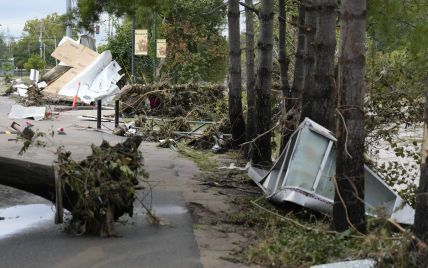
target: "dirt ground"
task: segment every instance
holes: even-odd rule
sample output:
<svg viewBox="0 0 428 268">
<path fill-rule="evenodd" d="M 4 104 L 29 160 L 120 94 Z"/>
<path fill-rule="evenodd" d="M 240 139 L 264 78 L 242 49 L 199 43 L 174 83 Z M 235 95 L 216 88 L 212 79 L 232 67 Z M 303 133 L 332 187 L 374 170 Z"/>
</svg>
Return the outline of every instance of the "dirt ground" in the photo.
<svg viewBox="0 0 428 268">
<path fill-rule="evenodd" d="M 235 214 L 240 207 L 235 203 L 235 199 L 240 197 L 245 198 L 255 199 L 261 196 L 261 192 L 259 188 L 252 183 L 246 175 L 245 171 L 234 170 L 223 168 L 216 171 L 202 172 L 192 178 L 196 183 L 193 187 L 194 191 L 185 197 L 188 202 L 188 207 L 191 212 L 194 224 L 194 232 L 199 246 L 201 258 L 204 267 L 261 267 L 247 263 L 242 263 L 239 254 L 243 249 L 245 244 L 249 243 L 256 235 L 253 230 L 230 220 L 231 216 Z M 227 167 L 231 163 L 236 162 L 225 155 L 219 155 L 215 156 L 218 166 Z"/>
</svg>

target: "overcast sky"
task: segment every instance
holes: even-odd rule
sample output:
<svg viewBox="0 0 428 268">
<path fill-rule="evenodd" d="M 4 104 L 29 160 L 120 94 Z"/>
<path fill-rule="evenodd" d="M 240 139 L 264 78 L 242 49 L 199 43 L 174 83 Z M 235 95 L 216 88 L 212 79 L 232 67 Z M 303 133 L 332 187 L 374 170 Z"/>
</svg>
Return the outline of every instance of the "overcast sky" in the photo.
<svg viewBox="0 0 428 268">
<path fill-rule="evenodd" d="M 21 36 L 22 30 L 26 21 L 30 19 L 38 18 L 42 18 L 49 14 L 55 13 L 61 14 L 65 14 L 65 6 L 66 0 L 0 0 L 0 31 L 4 33 L 12 36 L 17 37 Z"/>
<path fill-rule="evenodd" d="M 43 18 L 52 13 L 64 14 L 66 11 L 66 0 L 0 0 L 0 33 L 6 35 L 15 37 L 17 40 L 22 34 L 22 30 L 27 20 L 38 18 L 38 19 Z M 106 38 L 107 26 L 103 23 L 101 26 L 101 34 L 96 36 L 97 41 L 102 43 Z M 74 4 L 76 0 L 71 0 Z"/>
</svg>

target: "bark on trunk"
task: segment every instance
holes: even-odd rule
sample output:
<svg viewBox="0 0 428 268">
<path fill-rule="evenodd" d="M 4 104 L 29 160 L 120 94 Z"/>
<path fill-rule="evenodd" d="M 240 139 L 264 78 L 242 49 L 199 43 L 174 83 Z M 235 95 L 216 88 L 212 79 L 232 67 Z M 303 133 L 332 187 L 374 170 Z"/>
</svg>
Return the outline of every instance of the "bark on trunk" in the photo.
<svg viewBox="0 0 428 268">
<path fill-rule="evenodd" d="M 56 190 L 55 187 L 55 175 L 53 166 L 49 166 L 25 161 L 11 158 L 0 157 L 0 180 L 0 185 L 4 185 L 25 191 L 39 196 L 55 203 Z M 64 197 L 69 195 L 71 193 L 62 193 L 63 199 L 63 207 L 71 211 L 72 206 L 72 202 Z"/>
<path fill-rule="evenodd" d="M 419 186 L 417 193 L 416 200 L 415 225 L 414 223 L 415 230 L 415 234 L 426 243 L 428 243 L 428 91 L 427 93 L 425 107 L 424 126 L 425 124 L 423 142 L 421 154 L 422 161 L 421 164 L 421 170 Z"/>
<path fill-rule="evenodd" d="M 261 135 L 252 146 L 252 164 L 258 166 L 266 166 L 271 165 L 271 132 L 269 131 L 271 127 L 271 103 L 270 99 L 271 95 L 272 61 L 273 37 L 274 0 L 265 0 L 261 2 L 261 8 L 259 13 L 260 27 L 260 32 L 258 45 L 259 55 L 259 62 L 257 72 L 256 93 L 257 91 L 257 111 L 258 115 L 257 122 L 257 129 L 258 135 Z"/>
<path fill-rule="evenodd" d="M 304 116 L 308 117 L 330 130 L 335 129 L 334 113 L 336 104 L 335 101 L 335 83 L 334 78 L 336 39 L 336 14 L 337 4 L 336 0 L 314 0 L 314 6 L 319 14 L 317 17 L 315 38 L 314 43 L 315 58 L 314 65 L 313 86 L 309 88 L 305 88 L 306 105 L 304 111 Z"/>
<path fill-rule="evenodd" d="M 304 61 L 305 65 L 305 76 L 303 93 L 302 104 L 302 112 L 301 116 L 300 121 L 304 121 L 305 117 L 310 117 L 310 108 L 312 101 L 310 91 L 313 90 L 314 84 L 314 73 L 315 51 L 315 35 L 317 30 L 316 25 L 318 14 L 318 10 L 315 9 L 315 5 L 314 0 L 304 0 L 305 12 L 305 27 L 304 25 L 305 33 L 305 57 Z"/>
<path fill-rule="evenodd" d="M 252 10 L 245 8 L 246 22 L 246 76 L 247 98 L 247 103 L 248 109 L 247 116 L 246 137 L 247 141 L 250 141 L 256 137 L 257 133 L 257 122 L 256 103 L 255 80 L 254 53 L 254 15 Z M 249 144 L 246 148 L 246 156 L 248 160 L 250 157 L 250 147 Z M 249 6 L 253 6 L 253 0 L 246 0 L 245 4 Z"/>
<path fill-rule="evenodd" d="M 304 23 L 305 25 L 305 9 L 302 3 L 299 6 L 299 16 L 298 33 L 297 48 L 295 56 L 295 60 L 293 76 L 293 81 L 291 89 L 291 98 L 287 100 L 286 105 L 287 114 L 286 115 L 287 117 L 284 121 L 282 128 L 283 128 L 281 144 L 281 151 L 283 150 L 290 138 L 292 134 L 297 127 L 300 119 L 301 111 L 301 101 L 304 84 L 304 66 L 305 32 Z"/>
<path fill-rule="evenodd" d="M 288 79 L 288 68 L 289 62 L 286 51 L 286 40 L 287 36 L 286 29 L 286 17 L 285 0 L 279 0 L 279 13 L 278 17 L 279 27 L 279 40 L 278 44 L 279 50 L 279 56 L 280 72 L 281 90 L 283 94 L 283 102 L 281 122 L 281 146 L 280 144 L 281 152 L 285 145 L 283 138 L 287 133 L 287 112 L 288 102 L 292 99 L 291 91 Z"/>
<path fill-rule="evenodd" d="M 240 36 L 240 24 L 239 20 L 240 16 L 239 7 L 239 0 L 230 0 L 228 10 L 229 52 L 229 118 L 231 125 L 232 138 L 233 146 L 236 148 L 245 141 L 245 124 L 243 116 L 242 107 L 241 65 Z"/>
<path fill-rule="evenodd" d="M 365 34 L 366 0 L 342 0 L 341 5 L 341 22 L 340 45 L 339 68 L 338 80 L 339 96 L 338 109 L 340 113 L 337 117 L 337 136 L 338 140 L 337 144 L 336 179 L 337 184 L 334 204 L 333 209 L 333 228 L 338 231 L 343 231 L 351 227 L 355 227 L 362 232 L 366 232 L 366 221 L 364 201 L 364 119 L 363 102 L 365 90 Z"/>
</svg>

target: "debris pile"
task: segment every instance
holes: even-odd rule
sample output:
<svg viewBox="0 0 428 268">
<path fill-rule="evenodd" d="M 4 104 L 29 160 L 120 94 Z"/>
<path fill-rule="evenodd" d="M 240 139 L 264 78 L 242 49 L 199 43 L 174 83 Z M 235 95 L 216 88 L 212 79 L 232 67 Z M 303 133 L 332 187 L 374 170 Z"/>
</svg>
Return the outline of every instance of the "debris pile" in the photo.
<svg viewBox="0 0 428 268">
<path fill-rule="evenodd" d="M 231 139 L 230 135 L 225 134 L 230 132 L 231 127 L 228 119 L 224 118 L 217 123 L 211 125 L 206 128 L 202 133 L 202 135 L 198 136 L 187 143 L 190 146 L 196 149 L 206 150 L 207 149 L 211 149 L 215 152 L 223 151 L 231 148 Z"/>
<path fill-rule="evenodd" d="M 89 104 L 94 101 L 101 100 L 108 101 L 112 95 L 119 93 L 119 89 L 116 83 L 124 76 L 120 74 L 121 68 L 117 62 L 112 59 L 111 52 L 107 50 L 100 54 L 70 38 L 64 36 L 59 45 L 51 55 L 62 62 L 50 72 L 43 77 L 46 81 L 48 85 L 43 91 L 47 94 L 59 95 L 69 97 L 73 97 L 77 96 L 82 102 Z"/>
<path fill-rule="evenodd" d="M 119 99 L 122 101 L 122 113 L 129 115 L 144 115 L 170 117 L 184 116 L 188 118 L 194 118 L 208 120 L 214 120 L 217 116 L 215 107 L 218 101 L 224 99 L 225 87 L 221 85 L 207 84 L 197 84 L 175 85 L 163 84 L 147 85 L 135 84 L 126 86 L 121 90 Z"/>
<path fill-rule="evenodd" d="M 44 96 L 41 90 L 35 85 L 31 85 L 31 86 L 27 88 L 26 94 L 26 98 L 22 98 L 21 101 L 24 105 L 25 106 L 40 106 L 45 103 L 44 100 Z"/>
<path fill-rule="evenodd" d="M 92 154 L 79 163 L 71 158 L 71 153 L 60 147 L 57 152 L 58 156 L 59 172 L 65 194 L 64 199 L 71 200 L 72 206 L 71 214 L 72 218 L 68 224 L 68 229 L 75 234 L 94 234 L 104 236 L 109 236 L 114 235 L 113 228 L 113 223 L 120 217 L 125 214 L 133 217 L 133 204 L 136 199 L 135 188 L 140 183 L 142 178 L 147 178 L 148 175 L 143 168 L 143 157 L 138 148 L 142 140 L 140 137 L 130 137 L 125 142 L 112 146 L 105 141 L 99 146 L 92 145 Z"/>
</svg>

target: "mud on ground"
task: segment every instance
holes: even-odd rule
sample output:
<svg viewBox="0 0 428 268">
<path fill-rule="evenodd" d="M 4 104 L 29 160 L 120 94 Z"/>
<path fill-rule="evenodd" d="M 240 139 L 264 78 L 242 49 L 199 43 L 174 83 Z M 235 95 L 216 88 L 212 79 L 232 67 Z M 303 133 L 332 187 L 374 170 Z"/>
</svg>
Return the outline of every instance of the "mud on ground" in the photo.
<svg viewBox="0 0 428 268">
<path fill-rule="evenodd" d="M 239 255 L 244 249 L 246 245 L 256 238 L 256 233 L 249 227 L 236 221 L 233 216 L 242 209 L 241 200 L 253 200 L 258 198 L 263 194 L 260 190 L 247 176 L 245 171 L 226 169 L 220 169 L 213 172 L 203 172 L 193 178 L 198 182 L 198 189 L 193 191 L 195 195 L 201 194 L 205 198 L 198 198 L 197 202 L 192 201 L 187 204 L 192 216 L 194 224 L 194 231 L 200 250 L 201 259 L 205 267 L 260 267 L 249 263 L 243 263 Z M 224 155 L 216 158 L 221 160 L 221 165 L 227 165 L 234 161 Z"/>
</svg>

